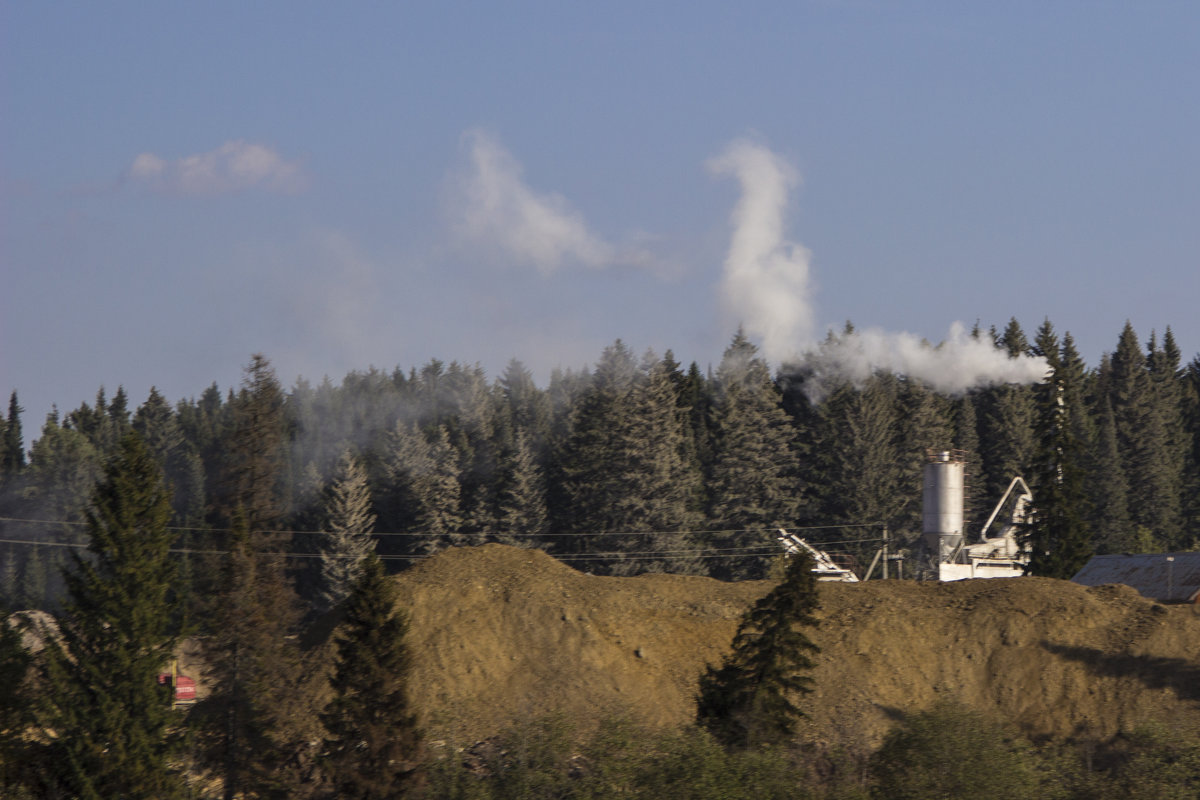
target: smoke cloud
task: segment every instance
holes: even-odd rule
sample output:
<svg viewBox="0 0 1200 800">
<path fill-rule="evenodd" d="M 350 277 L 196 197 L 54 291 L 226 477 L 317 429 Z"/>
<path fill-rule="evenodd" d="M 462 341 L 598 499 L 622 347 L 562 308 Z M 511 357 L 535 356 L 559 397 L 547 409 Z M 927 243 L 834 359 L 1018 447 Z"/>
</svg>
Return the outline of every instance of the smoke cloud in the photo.
<svg viewBox="0 0 1200 800">
<path fill-rule="evenodd" d="M 734 176 L 741 185 L 742 194 L 731 215 L 733 234 L 725 262 L 721 291 L 725 312 L 742 324 L 749 335 L 760 338 L 764 355 L 771 360 L 777 361 L 794 355 L 812 342 L 815 323 L 809 281 L 811 254 L 806 248 L 785 238 L 785 221 L 790 191 L 799 181 L 799 175 L 792 166 L 763 146 L 746 140 L 738 140 L 729 145 L 723 153 L 707 162 L 713 174 Z"/>
<path fill-rule="evenodd" d="M 616 265 L 655 266 L 655 258 L 640 249 L 619 247 L 594 234 L 577 211 L 560 194 L 537 192 L 525 183 L 521 164 L 493 137 L 477 129 L 464 136 L 469 151 L 470 169 L 460 182 L 460 231 L 471 241 L 501 251 L 513 260 L 533 264 L 543 275 L 549 275 L 568 263 L 577 263 L 592 267 Z"/>
<path fill-rule="evenodd" d="M 954 322 L 945 340 L 936 346 L 910 333 L 887 333 L 878 329 L 851 332 L 831 337 L 802 356 L 797 367 L 804 375 L 809 395 L 819 397 L 836 385 L 845 384 L 861 385 L 874 373 L 884 371 L 898 373 L 917 380 L 942 393 L 957 394 L 973 388 L 1006 383 L 1028 384 L 1044 380 L 1048 368 L 1044 358 L 1028 356 L 1010 357 L 1004 349 L 996 347 L 989 336 L 976 338 L 967 333 L 961 322 Z"/>
<path fill-rule="evenodd" d="M 957 393 L 975 387 L 1005 383 L 1031 383 L 1043 380 L 1048 369 L 1044 359 L 1028 356 L 1011 357 L 988 338 L 972 338 L 959 321 L 952 324 L 947 339 L 935 346 L 910 333 L 888 333 L 878 329 L 850 332 L 815 343 L 815 308 L 810 280 L 811 251 L 786 239 L 785 223 L 790 191 L 801 182 L 797 170 L 761 144 L 738 139 L 707 164 L 712 173 L 736 177 L 741 186 L 741 196 L 731 216 L 733 233 L 725 263 L 721 291 L 725 309 L 748 333 L 761 339 L 763 355 L 774 362 L 784 361 L 804 374 L 809 394 L 819 395 L 838 383 L 861 384 L 874 373 L 886 371 L 906 375 L 942 392 Z"/>
</svg>

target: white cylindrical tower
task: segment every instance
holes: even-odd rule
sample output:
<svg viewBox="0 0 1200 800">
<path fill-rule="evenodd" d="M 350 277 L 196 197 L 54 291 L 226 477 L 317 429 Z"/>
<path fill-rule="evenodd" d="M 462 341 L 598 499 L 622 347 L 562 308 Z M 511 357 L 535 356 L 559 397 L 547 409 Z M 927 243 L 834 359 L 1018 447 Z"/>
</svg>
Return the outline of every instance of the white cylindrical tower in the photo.
<svg viewBox="0 0 1200 800">
<path fill-rule="evenodd" d="M 962 542 L 964 532 L 965 452 L 946 449 L 946 451 L 927 451 L 927 462 L 924 468 L 923 497 L 923 537 L 929 552 L 938 554 L 938 562 L 946 562 Z"/>
</svg>

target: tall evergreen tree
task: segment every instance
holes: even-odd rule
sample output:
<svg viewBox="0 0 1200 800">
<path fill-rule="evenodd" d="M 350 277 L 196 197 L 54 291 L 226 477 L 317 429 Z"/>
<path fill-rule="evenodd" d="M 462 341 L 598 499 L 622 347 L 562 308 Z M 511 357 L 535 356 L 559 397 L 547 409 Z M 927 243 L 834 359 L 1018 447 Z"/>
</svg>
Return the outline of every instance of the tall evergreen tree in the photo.
<svg viewBox="0 0 1200 800">
<path fill-rule="evenodd" d="M 0 613 L 0 796 L 16 798 L 33 798 L 32 792 L 44 778 L 37 755 L 34 744 L 29 741 L 28 733 L 35 721 L 32 711 L 35 688 L 31 684 L 33 657 L 23 642 L 25 622 L 21 617 L 9 613 L 6 606 Z"/>
<path fill-rule="evenodd" d="M 805 714 L 795 702 L 798 697 L 812 692 L 812 677 L 806 673 L 816 665 L 812 657 L 819 649 L 802 629 L 817 626 L 815 614 L 820 605 L 812 558 L 805 552 L 789 557 L 783 581 L 754 605 L 741 622 L 732 644 L 732 651 L 719 668 L 710 667 L 701 677 L 697 706 L 697 721 L 728 747 L 741 749 L 786 743 L 794 733 L 797 718 Z"/>
<path fill-rule="evenodd" d="M 1099 553 L 1138 552 L 1137 536 L 1129 514 L 1129 488 L 1122 466 L 1114 416 L 1109 398 L 1102 395 L 1098 429 L 1092 458 L 1093 470 L 1091 480 L 1093 502 L 1090 520 L 1093 531 L 1093 542 Z"/>
<path fill-rule="evenodd" d="M 388 438 L 385 468 L 389 501 L 394 519 L 398 522 L 399 530 L 420 535 L 412 551 L 425 555 L 430 555 L 446 547 L 464 545 L 467 540 L 462 531 L 461 500 L 458 455 L 450 443 L 448 432 L 444 426 L 438 426 L 428 436 L 412 426 L 399 423 Z"/>
<path fill-rule="evenodd" d="M 781 402 L 781 392 L 771 379 L 767 364 L 757 355 L 757 349 L 740 330 L 726 350 L 718 370 L 713 424 L 715 451 L 708 482 L 710 524 L 727 532 L 721 544 L 734 547 L 774 547 L 774 529 L 795 524 L 801 504 L 794 430 Z M 722 577 L 739 578 L 764 574 L 766 558 L 741 558 L 719 573 Z"/>
<path fill-rule="evenodd" d="M 703 563 L 695 556 L 696 542 L 693 532 L 702 522 L 702 476 L 695 461 L 689 459 L 689 434 L 686 416 L 680 407 L 670 364 L 649 352 L 644 358 L 631 396 L 631 432 L 635 446 L 629 450 L 629 470 L 640 480 L 621 501 L 631 527 L 649 532 L 643 541 L 628 543 L 630 550 L 642 550 L 653 555 L 642 556 L 632 568 L 637 571 L 659 570 L 697 574 L 703 570 Z"/>
<path fill-rule="evenodd" d="M 900 451 L 901 423 L 898 411 L 898 381 L 891 373 L 881 373 L 871 377 L 861 389 L 845 384 L 831 394 L 821 409 L 819 451 L 824 473 L 821 477 L 823 500 L 822 504 L 824 524 L 839 523 L 851 525 L 883 523 L 899 534 L 903 511 L 913 496 L 912 488 L 905 485 L 905 458 Z M 868 555 L 875 543 L 863 543 L 860 547 L 852 548 L 860 560 Z M 839 539 L 846 538 L 843 530 L 832 534 Z"/>
<path fill-rule="evenodd" d="M 17 393 L 14 389 L 10 396 L 7 418 L 3 427 L 3 441 L 0 451 L 3 459 L 0 463 L 0 483 L 21 473 L 26 465 L 26 459 L 21 421 L 21 415 L 24 410 L 19 404 Z"/>
<path fill-rule="evenodd" d="M 1089 531 L 1086 526 L 1086 501 L 1084 487 L 1084 447 L 1077 437 L 1073 417 L 1084 413 L 1081 388 L 1075 384 L 1078 376 L 1064 364 L 1057 335 L 1047 319 L 1037 334 L 1037 350 L 1047 361 L 1049 373 L 1044 382 L 1037 387 L 1038 410 L 1037 439 L 1039 446 L 1033 489 L 1033 503 L 1029 539 L 1031 556 L 1027 571 L 1034 575 L 1069 579 L 1084 565 L 1092 553 Z"/>
<path fill-rule="evenodd" d="M 64 792 L 82 798 L 166 798 L 180 796 L 181 782 L 168 766 L 168 730 L 171 723 L 170 699 L 157 684 L 156 677 L 170 658 L 176 641 L 177 603 L 173 596 L 174 570 L 170 560 L 169 499 L 157 464 L 136 435 L 123 437 L 116 458 L 108 464 L 87 515 L 90 557 L 76 557 L 67 581 L 70 602 L 59 622 L 61 642 L 48 638 L 44 665 L 47 690 L 42 711 L 42 727 L 54 731 L 55 780 Z"/>
<path fill-rule="evenodd" d="M 499 532 L 496 540 L 509 545 L 544 546 L 540 539 L 526 537 L 540 537 L 548 532 L 548 518 L 545 481 L 543 473 L 536 459 L 525 429 L 519 429 L 516 435 L 511 452 L 502 467 L 505 476 L 502 482 L 499 504 Z"/>
<path fill-rule="evenodd" d="M 338 634 L 336 667 L 330 681 L 334 696 L 321 717 L 326 730 L 325 763 L 339 798 L 358 800 L 386 800 L 408 796 L 420 787 L 420 769 L 423 758 L 422 739 L 411 705 L 409 687 L 411 660 L 406 641 L 408 622 L 405 613 L 397 607 L 398 595 L 394 582 L 387 577 L 377 556 L 367 557 L 361 576 L 346 605 L 346 615 Z"/>
<path fill-rule="evenodd" d="M 1200 354 L 1191 361 L 1183 372 L 1181 398 L 1184 410 L 1185 444 L 1188 448 L 1186 460 L 1184 490 L 1186 500 L 1184 510 L 1186 517 L 1186 530 L 1191 532 L 1191 542 L 1184 542 L 1184 546 L 1193 547 L 1200 545 Z"/>
<path fill-rule="evenodd" d="M 983 494 L 983 480 L 975 401 L 972 393 L 965 393 L 955 402 L 954 415 L 954 448 L 963 451 L 965 455 L 964 517 L 970 530 L 980 530 L 986 518 L 986 500 Z"/>
<path fill-rule="evenodd" d="M 1114 415 L 1118 444 L 1131 496 L 1139 499 L 1129 509 L 1133 524 L 1152 533 L 1159 549 L 1169 549 L 1179 541 L 1181 534 L 1181 472 L 1170 437 L 1162 399 L 1159 395 L 1156 379 L 1152 378 L 1146 357 L 1142 352 L 1132 325 L 1127 321 L 1108 364 L 1109 370 L 1104 381 Z"/>
<path fill-rule="evenodd" d="M 366 559 L 374 551 L 374 541 L 371 536 L 376 518 L 371 509 L 371 501 L 366 472 L 347 448 L 340 457 L 335 473 L 326 493 L 325 503 L 327 536 L 321 555 L 321 573 L 322 577 L 321 602 L 324 609 L 332 608 L 349 596 L 361 573 Z"/>
<path fill-rule="evenodd" d="M 283 392 L 268 359 L 256 352 L 245 370 L 242 387 L 232 403 L 232 429 L 228 444 L 226 467 L 227 494 L 225 511 L 231 519 L 233 510 L 240 509 L 245 516 L 248 528 L 262 547 L 268 542 L 273 549 L 281 549 L 286 539 L 274 534 L 287 511 L 287 482 L 285 446 L 287 435 Z"/>
<path fill-rule="evenodd" d="M 619 340 L 605 349 L 593 372 L 590 384 L 572 410 L 569 435 L 562 455 L 563 485 L 568 502 L 568 530 L 573 533 L 606 533 L 636 531 L 642 522 L 628 504 L 644 494 L 631 457 L 641 445 L 634 432 L 633 389 L 638 372 L 632 352 Z M 599 550 L 621 550 L 623 543 L 608 539 L 596 540 L 581 538 L 569 543 L 581 547 L 592 545 Z"/>
<path fill-rule="evenodd" d="M 196 709 L 204 747 L 210 762 L 223 779 L 223 799 L 232 800 L 239 797 L 290 798 L 294 775 L 285 769 L 297 749 L 296 740 L 307 733 L 296 717 L 304 713 L 303 704 L 308 701 L 302 682 L 302 655 L 293 635 L 299 626 L 300 611 L 294 594 L 282 579 L 281 557 L 256 550 L 244 515 L 235 510 L 229 550 L 219 583 L 224 589 L 209 611 L 212 631 L 204 640 L 207 677 L 212 690 Z"/>
</svg>

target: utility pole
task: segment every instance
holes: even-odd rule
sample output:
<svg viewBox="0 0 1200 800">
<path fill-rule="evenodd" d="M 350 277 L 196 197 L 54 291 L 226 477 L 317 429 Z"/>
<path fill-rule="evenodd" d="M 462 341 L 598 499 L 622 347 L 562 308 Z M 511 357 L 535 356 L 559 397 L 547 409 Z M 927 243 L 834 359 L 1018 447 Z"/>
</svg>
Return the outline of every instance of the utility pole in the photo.
<svg viewBox="0 0 1200 800">
<path fill-rule="evenodd" d="M 883 565 L 882 576 L 885 581 L 889 578 L 889 569 L 888 565 L 889 559 L 889 533 L 886 521 L 883 525 L 882 537 L 883 539 Z"/>
</svg>

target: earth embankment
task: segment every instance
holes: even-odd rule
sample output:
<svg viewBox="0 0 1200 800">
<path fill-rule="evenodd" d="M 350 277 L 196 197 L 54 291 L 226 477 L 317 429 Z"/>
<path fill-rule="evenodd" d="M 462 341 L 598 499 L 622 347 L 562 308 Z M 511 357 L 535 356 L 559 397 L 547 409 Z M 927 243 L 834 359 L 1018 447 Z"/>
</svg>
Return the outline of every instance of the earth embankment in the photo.
<svg viewBox="0 0 1200 800">
<path fill-rule="evenodd" d="M 1105 738 L 1151 720 L 1200 722 L 1200 616 L 1193 607 L 1159 605 L 1122 586 L 1087 588 L 1066 581 L 1022 578 L 945 584 L 892 581 L 821 585 L 821 625 L 810 635 L 821 648 L 813 675 L 817 690 L 803 701 L 809 713 L 802 736 L 816 743 L 857 749 L 875 746 L 898 716 L 947 698 L 1015 723 L 1032 737 Z M 726 653 L 742 613 L 771 587 L 766 582 L 724 583 L 707 578 L 661 575 L 622 578 L 593 576 L 574 570 L 539 551 L 491 545 L 445 551 L 396 577 L 411 623 L 414 700 L 431 737 L 460 743 L 480 740 L 530 718 L 559 713 L 584 725 L 614 715 L 657 727 L 691 722 L 698 675 Z"/>
</svg>

